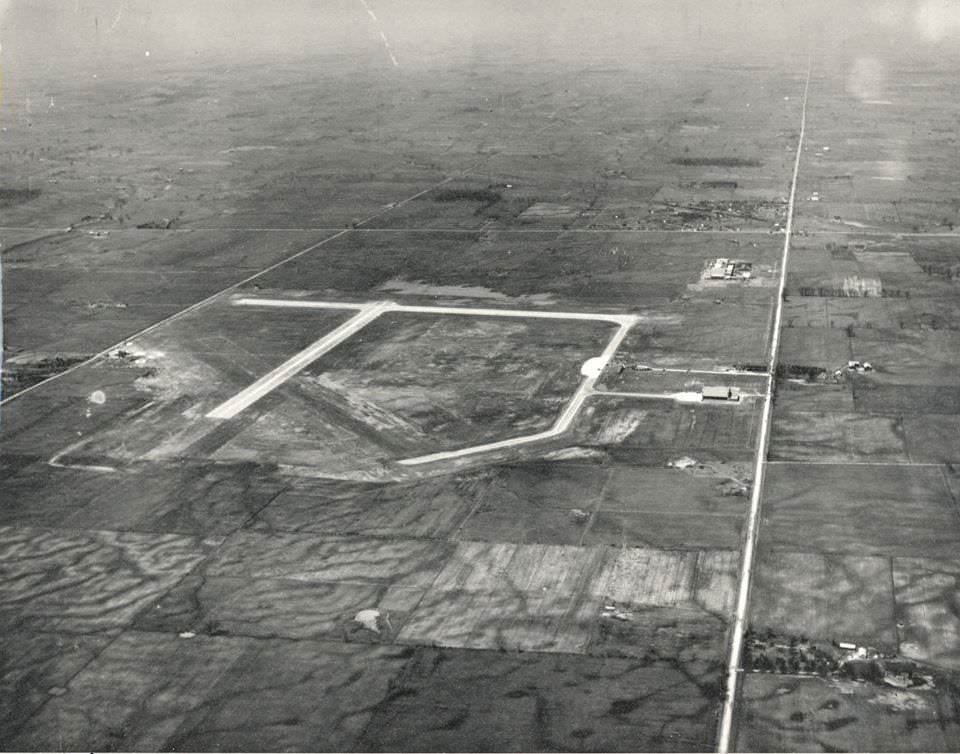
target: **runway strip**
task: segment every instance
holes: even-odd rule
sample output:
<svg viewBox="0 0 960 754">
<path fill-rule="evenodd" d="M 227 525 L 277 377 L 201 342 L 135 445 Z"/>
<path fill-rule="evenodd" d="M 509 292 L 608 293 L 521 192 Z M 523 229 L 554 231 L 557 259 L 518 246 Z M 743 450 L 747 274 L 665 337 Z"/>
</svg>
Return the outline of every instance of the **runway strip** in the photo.
<svg viewBox="0 0 960 754">
<path fill-rule="evenodd" d="M 384 311 L 390 308 L 389 302 L 377 302 L 366 306 L 356 315 L 243 390 L 206 414 L 207 419 L 230 419 L 275 389 L 318 358 L 352 336 L 375 319 Z"/>
<path fill-rule="evenodd" d="M 492 317 L 557 319 L 588 321 L 605 321 L 621 325 L 634 323 L 638 318 L 633 315 L 627 315 L 598 312 L 580 312 L 536 310 L 440 306 L 406 305 L 388 301 L 375 302 L 386 306 L 381 311 L 391 311 L 432 314 Z M 360 309 L 368 307 L 370 303 L 348 303 L 317 301 L 301 299 L 272 299 L 247 297 L 234 299 L 231 303 L 236 306 L 260 306 L 269 307 L 343 309 L 349 308 Z"/>
</svg>

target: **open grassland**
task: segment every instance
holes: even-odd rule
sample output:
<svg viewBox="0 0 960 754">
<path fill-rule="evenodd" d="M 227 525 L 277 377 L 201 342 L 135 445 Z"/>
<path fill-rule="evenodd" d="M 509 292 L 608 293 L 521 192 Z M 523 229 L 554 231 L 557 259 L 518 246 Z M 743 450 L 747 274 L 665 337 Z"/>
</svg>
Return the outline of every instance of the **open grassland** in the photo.
<svg viewBox="0 0 960 754">
<path fill-rule="evenodd" d="M 418 649 L 387 697 L 375 709 L 372 720 L 360 738 L 357 747 L 369 751 L 454 750 L 474 746 L 488 750 L 617 750 L 706 751 L 711 749 L 713 696 L 712 677 L 664 662 L 640 663 L 633 659 L 534 654 L 489 653 L 443 649 Z"/>
<path fill-rule="evenodd" d="M 876 687 L 858 682 L 789 677 L 765 674 L 748 674 L 744 681 L 742 718 L 737 751 L 908 751 L 925 752 L 954 750 L 960 737 L 955 701 L 946 690 L 920 691 Z"/>
<path fill-rule="evenodd" d="M 926 558 L 904 558 L 895 560 L 893 576 L 897 599 L 897 617 L 901 627 L 901 652 L 905 656 L 952 670 L 960 670 L 960 654 L 957 643 L 960 632 L 960 623 L 955 608 L 960 590 L 960 569 L 955 560 L 937 560 Z"/>
<path fill-rule="evenodd" d="M 765 505 L 764 542 L 771 546 L 804 551 L 909 557 L 928 555 L 950 556 L 960 541 L 956 507 L 939 469 L 934 467 L 774 464 L 767 471 L 767 499 Z"/>
<path fill-rule="evenodd" d="M 762 552 L 756 566 L 751 626 L 759 632 L 770 628 L 781 635 L 804 636 L 848 642 L 896 650 L 897 635 L 893 617 L 893 600 L 890 559 L 882 557 L 790 552 L 766 549 Z"/>
<path fill-rule="evenodd" d="M 695 453 L 706 451 L 749 451 L 753 444 L 757 428 L 759 408 L 754 400 L 743 399 L 738 403 L 724 403 L 720 405 L 701 403 L 693 404 L 642 397 L 607 396 L 597 395 L 582 413 L 575 429 L 583 444 L 602 446 L 613 445 L 647 449 L 663 449 L 674 454 Z"/>
</svg>

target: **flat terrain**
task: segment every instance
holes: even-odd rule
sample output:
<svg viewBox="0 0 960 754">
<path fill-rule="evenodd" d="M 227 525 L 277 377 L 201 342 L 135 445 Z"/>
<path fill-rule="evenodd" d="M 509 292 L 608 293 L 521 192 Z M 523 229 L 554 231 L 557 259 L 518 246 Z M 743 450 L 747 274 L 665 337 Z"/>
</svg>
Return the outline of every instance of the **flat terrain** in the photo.
<svg viewBox="0 0 960 754">
<path fill-rule="evenodd" d="M 846 69 L 818 65 L 808 117 L 809 146 L 800 173 L 798 230 L 787 280 L 780 378 L 778 382 L 750 618 L 753 631 L 770 633 L 792 647 L 800 636 L 820 642 L 851 642 L 883 655 L 880 664 L 854 682 L 845 670 L 791 673 L 786 667 L 744 675 L 738 750 L 946 751 L 957 747 L 956 682 L 956 562 L 960 521 L 954 466 L 958 447 L 957 312 L 955 220 L 945 178 L 957 165 L 938 159 L 949 136 L 942 125 L 956 110 L 945 93 L 950 87 L 932 65 L 902 65 L 882 55 L 848 62 Z M 897 685 L 890 673 L 902 661 L 934 680 L 928 685 Z M 859 76 L 876 62 L 882 75 L 862 89 Z M 849 361 L 869 362 L 871 369 L 847 369 Z"/>
<path fill-rule="evenodd" d="M 953 62 L 890 64 L 880 93 L 850 87 L 848 62 L 815 45 L 781 322 L 775 318 L 809 50 L 797 41 L 820 16 L 759 3 L 736 11 L 559 7 L 552 19 L 508 3 L 490 13 L 371 2 L 242 14 L 202 8 L 183 13 L 169 5 L 81 3 L 75 11 L 10 9 L 7 28 L 40 38 L 5 64 L 0 189 L 4 343 L 0 457 L 0 748 L 12 750 L 655 751 L 838 749 L 955 750 L 960 522 L 960 401 L 956 237 Z M 759 535 L 747 625 L 778 643 L 852 641 L 884 652 L 934 680 L 918 689 L 750 665 L 737 688 L 733 741 L 717 740 L 746 536 Z M 747 528 L 758 451 L 769 440 L 757 533 Z M 769 437 L 763 422 L 772 334 L 782 325 Z M 718 257 L 750 266 L 746 280 L 710 277 Z M 740 400 L 700 400 L 706 387 L 737 388 Z M 210 31 L 201 43 L 181 22 L 186 16 Z"/>
</svg>

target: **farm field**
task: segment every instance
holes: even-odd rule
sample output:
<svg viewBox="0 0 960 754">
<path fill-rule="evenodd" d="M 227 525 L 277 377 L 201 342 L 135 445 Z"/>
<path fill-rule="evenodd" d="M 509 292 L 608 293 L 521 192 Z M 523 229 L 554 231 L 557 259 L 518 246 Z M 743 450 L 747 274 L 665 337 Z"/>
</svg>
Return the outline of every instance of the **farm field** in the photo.
<svg viewBox="0 0 960 754">
<path fill-rule="evenodd" d="M 863 57 L 847 65 L 847 79 L 820 69 L 823 96 L 808 109 L 809 150 L 798 179 L 797 236 L 786 281 L 782 344 L 750 616 L 751 634 L 782 646 L 786 663 L 752 659 L 743 679 L 737 750 L 770 750 L 949 751 L 957 747 L 955 622 L 950 605 L 956 600 L 957 490 L 953 469 L 958 441 L 956 310 L 954 210 L 947 177 L 956 167 L 940 158 L 954 108 L 930 95 L 954 86 L 928 66 Z M 796 647 L 836 653 L 831 665 L 796 672 Z M 866 648 L 865 661 L 843 656 L 837 641 Z"/>
<path fill-rule="evenodd" d="M 956 527 L 957 509 L 940 469 L 935 466 L 861 465 L 832 464 L 816 466 L 799 463 L 776 463 L 769 466 L 765 532 L 765 541 L 772 546 L 793 548 L 798 550 L 858 554 L 895 554 L 907 557 L 938 553 L 947 558 L 957 543 L 960 532 Z"/>
<path fill-rule="evenodd" d="M 744 682 L 744 730 L 739 743 L 739 751 L 947 751 L 954 748 L 960 731 L 951 694 L 941 691 L 879 690 L 862 683 L 825 681 L 818 678 L 780 677 L 768 674 L 751 674 Z"/>
<path fill-rule="evenodd" d="M 0 455 L 0 557 L 16 578 L 0 594 L 4 656 L 0 678 L 25 701 L 1 709 L 3 747 L 304 749 L 535 748 L 710 750 L 714 745 L 756 438 L 762 375 L 670 375 L 656 384 L 620 363 L 703 371 L 762 363 L 775 296 L 787 182 L 802 83 L 794 59 L 763 68 L 765 82 L 698 64 L 614 65 L 579 63 L 566 74 L 530 55 L 514 75 L 494 56 L 459 60 L 437 79 L 431 66 L 389 71 L 375 45 L 359 69 L 346 58 L 310 51 L 268 74 L 246 61 L 183 69 L 166 59 L 162 86 L 154 69 L 62 71 L 84 82 L 55 104 L 110 131 L 110 144 L 51 116 L 29 120 L 24 96 L 10 100 L 9 174 L 25 184 L 4 219 L 5 397 Z M 622 393 L 697 392 L 713 383 L 740 387 L 746 396 L 736 406 L 682 405 Z M 751 280 L 710 281 L 706 270 L 721 255 L 753 265 Z M 410 466 L 403 460 L 529 437 L 531 441 Z M 116 110 L 124 98 L 145 114 L 150 150 Z M 41 162 L 20 151 L 38 133 L 50 138 Z M 755 124 L 721 105 L 732 98 L 752 105 Z M 613 103 L 624 81 L 644 95 Z M 728 335 L 717 315 L 738 319 Z M 603 356 L 595 377 L 584 362 Z"/>
</svg>

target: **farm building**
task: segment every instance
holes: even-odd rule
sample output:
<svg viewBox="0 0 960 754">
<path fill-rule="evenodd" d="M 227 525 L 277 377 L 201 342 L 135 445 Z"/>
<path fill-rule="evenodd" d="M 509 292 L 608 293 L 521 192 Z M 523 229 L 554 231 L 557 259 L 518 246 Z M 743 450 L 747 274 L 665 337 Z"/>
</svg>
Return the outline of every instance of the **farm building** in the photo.
<svg viewBox="0 0 960 754">
<path fill-rule="evenodd" d="M 707 400 L 740 401 L 740 389 L 735 387 L 721 386 L 704 386 L 702 389 L 702 399 Z"/>
<path fill-rule="evenodd" d="M 708 270 L 708 278 L 717 280 L 749 279 L 752 275 L 752 263 L 739 260 L 733 260 L 725 258 L 718 258 L 712 262 Z"/>
</svg>

